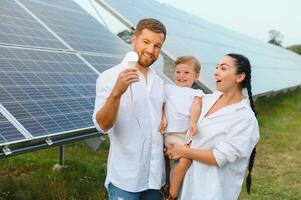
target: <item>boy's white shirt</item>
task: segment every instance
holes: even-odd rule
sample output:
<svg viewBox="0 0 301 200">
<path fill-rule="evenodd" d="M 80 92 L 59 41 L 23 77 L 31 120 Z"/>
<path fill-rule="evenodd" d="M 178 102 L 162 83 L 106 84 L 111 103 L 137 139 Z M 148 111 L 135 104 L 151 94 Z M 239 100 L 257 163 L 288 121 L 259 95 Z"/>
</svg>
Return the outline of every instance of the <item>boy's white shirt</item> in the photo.
<svg viewBox="0 0 301 200">
<path fill-rule="evenodd" d="M 181 132 L 186 131 L 189 127 L 190 116 L 191 107 L 195 97 L 202 97 L 204 94 L 202 90 L 199 90 L 186 87 L 181 87 L 174 85 L 170 84 L 166 84 L 165 87 L 165 111 L 167 122 L 167 126 L 165 130 L 165 132 Z"/>
<path fill-rule="evenodd" d="M 259 139 L 259 131 L 257 119 L 251 109 L 247 98 L 238 103 L 225 107 L 206 117 L 205 116 L 209 110 L 220 96 L 220 91 L 209 95 L 205 95 L 202 100 L 202 111 L 198 125 L 199 132 L 191 143 L 191 148 L 202 149 L 212 149 L 216 160 L 217 160 L 218 166 L 207 165 L 197 161 L 193 161 L 192 165 L 187 172 L 184 181 L 180 199 L 185 200 L 207 200 L 211 199 L 218 200 L 237 200 L 241 189 L 250 154 Z"/>
<path fill-rule="evenodd" d="M 163 148 L 163 140 L 162 136 L 158 131 L 159 126 L 162 114 L 162 108 L 164 96 L 164 82 L 158 77 L 153 69 L 149 68 L 147 75 L 147 83 L 141 72 L 138 72 L 140 81 L 132 84 L 131 83 L 132 93 L 129 86 L 126 92 L 122 95 L 117 119 L 113 127 L 108 132 L 110 140 L 110 147 L 107 168 L 107 175 L 105 183 L 106 188 L 110 183 L 124 190 L 131 192 L 138 192 L 150 189 L 159 189 L 163 186 L 165 179 Z M 96 127 L 99 131 L 103 132 L 96 121 L 96 113 L 104 104 L 107 98 L 110 94 L 115 84 L 119 73 L 127 67 L 127 64 L 124 60 L 122 63 L 100 74 L 97 80 L 96 89 L 96 93 L 95 108 L 93 116 L 93 120 Z"/>
</svg>

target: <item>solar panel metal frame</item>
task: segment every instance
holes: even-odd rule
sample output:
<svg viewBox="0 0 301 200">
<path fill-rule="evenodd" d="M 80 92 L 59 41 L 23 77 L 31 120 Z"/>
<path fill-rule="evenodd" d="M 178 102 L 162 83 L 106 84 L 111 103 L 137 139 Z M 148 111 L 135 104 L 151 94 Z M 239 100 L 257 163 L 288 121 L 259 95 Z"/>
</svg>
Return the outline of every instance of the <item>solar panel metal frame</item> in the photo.
<svg viewBox="0 0 301 200">
<path fill-rule="evenodd" d="M 7 109 L 3 107 L 4 108 L 0 110 L 12 124 L 26 139 L 9 142 L 0 144 L 0 158 L 5 158 L 11 156 L 17 155 L 22 153 L 29 152 L 40 149 L 47 148 L 64 144 L 71 142 L 85 139 L 102 135 L 100 134 L 94 126 L 77 129 L 55 133 L 39 135 L 34 135 L 28 131 L 26 129 Z M 117 58 L 118 60 L 122 59 L 124 55 L 116 54 L 93 52 L 94 51 L 87 52 L 72 48 L 72 47 L 45 23 L 39 18 L 28 8 L 23 4 L 24 0 L 14 0 L 17 4 L 23 8 L 36 20 L 45 28 L 50 32 L 48 33 L 52 35 L 66 48 L 50 48 L 46 46 L 39 46 L 11 44 L 5 44 L 1 43 L 0 46 L 1 48 L 24 49 L 24 51 L 40 51 L 62 53 L 62 54 L 66 53 L 71 54 L 75 56 L 89 68 L 95 72 L 95 74 L 98 74 L 105 69 L 97 69 L 97 65 L 88 59 L 85 58 L 93 57 L 98 58 L 96 59 L 107 57 Z M 27 0 L 33 2 L 39 2 L 46 5 L 47 4 L 57 7 L 61 7 L 61 5 L 53 5 L 52 2 L 46 2 L 42 0 Z M 118 42 L 130 50 L 130 47 L 125 44 L 121 39 L 112 33 L 110 33 Z M 164 79 L 168 82 L 171 81 L 163 74 L 159 72 L 158 74 Z M 76 10 L 76 12 L 86 12 L 77 5 L 75 6 L 83 10 Z M 28 90 L 25 94 L 31 95 Z M 9 147 L 9 152 L 4 150 Z M 1 87 L 5 87 L 1 83 L 0 83 Z M 44 78 L 50 78 L 45 76 Z M 97 23 L 102 26 L 99 22 Z M 68 10 L 68 8 L 63 8 Z M 93 17 L 89 15 L 91 18 Z M 36 67 L 40 67 L 39 65 Z M 76 4 L 75 2 L 72 3 Z M 109 66 L 112 67 L 113 65 Z"/>
<path fill-rule="evenodd" d="M 46 135 L 42 135 L 37 137 L 35 137 L 29 133 L 24 133 L 25 128 L 17 121 L 19 120 L 14 119 L 15 124 L 11 124 L 16 128 L 23 129 L 22 135 L 26 138 L 25 139 L 9 142 L 4 142 L 0 144 L 0 149 L 2 149 L 2 152 L 0 152 L 0 158 L 4 158 L 22 153 L 28 152 L 40 149 L 45 148 L 56 146 L 75 141 L 86 139 L 93 137 L 100 136 L 100 134 L 94 126 L 84 128 Z M 3 49 L 4 47 L 11 48 L 24 48 L 30 48 L 31 50 L 52 51 L 62 52 L 66 53 L 70 53 L 77 56 L 86 66 L 88 68 L 90 67 L 95 73 L 96 75 L 100 73 L 99 71 L 95 69 L 93 65 L 92 65 L 81 56 L 86 54 L 85 52 L 73 50 L 69 45 L 65 45 L 63 41 L 60 41 L 62 45 L 68 46 L 68 49 L 55 49 L 44 47 L 25 46 L 13 44 L 12 45 L 8 44 L 2 44 L 0 45 Z M 9 113 L 5 108 L 1 109 L 1 115 L 6 116 L 5 113 Z M 5 152 L 3 148 L 6 148 L 9 147 L 10 151 L 9 153 Z M 97 52 L 96 55 L 101 56 Z M 116 37 L 116 41 L 118 36 L 113 36 Z M 118 41 L 122 44 L 121 41 L 122 40 Z M 16 2 L 20 3 L 18 0 Z M 102 25 L 99 23 L 100 27 Z M 76 4 L 75 2 L 72 3 Z"/>
<path fill-rule="evenodd" d="M 301 57 L 294 53 L 284 49 L 279 48 L 267 43 L 262 42 L 258 40 L 253 39 L 252 41 L 249 37 L 243 36 L 243 34 L 236 33 L 237 35 L 241 35 L 244 39 L 244 40 L 251 40 L 249 42 L 253 43 L 254 46 L 260 48 L 273 48 L 273 51 L 282 51 L 285 55 L 282 56 L 283 58 L 288 60 L 292 62 L 294 60 L 295 62 L 299 62 L 301 61 Z M 131 21 L 120 12 L 112 6 L 110 5 L 109 1 L 99 0 L 95 0 L 96 2 L 110 13 L 115 17 L 127 27 L 133 29 L 134 26 Z M 296 88 L 301 86 L 301 85 L 300 81 L 299 83 L 295 83 L 294 85 L 291 84 L 290 86 L 279 89 L 275 89 L 268 91 L 266 91 L 252 92 L 256 94 L 252 96 L 256 97 L 255 98 L 260 96 L 264 96 L 284 91 Z M 170 53 L 163 45 L 162 52 L 166 57 L 174 62 L 175 58 L 172 53 Z M 216 89 L 214 89 L 209 87 L 205 84 L 201 83 L 204 81 L 197 83 L 199 87 L 200 87 L 206 92 L 211 92 Z M 168 6 L 168 8 L 174 15 L 177 11 L 181 11 L 184 16 L 185 13 L 186 12 L 175 8 L 171 6 Z M 230 32 L 226 34 L 229 34 L 235 32 L 231 30 L 220 26 L 216 25 L 216 31 L 220 31 L 217 29 L 222 28 L 223 30 L 221 31 L 227 31 Z M 211 65 L 215 66 L 216 64 L 215 63 L 211 63 Z M 197 17 L 198 21 L 203 19 Z M 296 69 L 296 70 L 300 71 L 301 69 L 300 68 Z M 139 18 L 143 18 L 143 16 L 139 16 Z M 269 56 L 273 57 L 273 53 Z M 166 6 L 167 5 L 161 4 L 162 6 Z M 256 70 L 253 66 L 253 71 Z M 211 23 L 205 22 L 209 25 Z M 138 12 L 131 12 L 134 13 L 140 13 Z M 203 64 L 203 70 L 206 65 L 204 66 Z M 172 11 L 173 8 L 176 11 Z M 154 10 L 155 13 L 158 10 Z M 281 67 L 279 70 L 283 70 Z M 170 37 L 170 35 L 167 36 Z M 186 52 L 189 53 L 189 51 Z M 251 62 L 253 61 L 252 59 Z"/>
</svg>

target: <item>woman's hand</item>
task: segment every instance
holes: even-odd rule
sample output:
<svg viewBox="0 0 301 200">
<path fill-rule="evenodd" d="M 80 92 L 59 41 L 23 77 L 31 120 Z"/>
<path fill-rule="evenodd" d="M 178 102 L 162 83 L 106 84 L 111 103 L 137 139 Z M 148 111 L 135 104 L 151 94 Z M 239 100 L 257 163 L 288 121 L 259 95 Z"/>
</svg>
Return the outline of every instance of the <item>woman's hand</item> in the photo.
<svg viewBox="0 0 301 200">
<path fill-rule="evenodd" d="M 169 153 L 168 155 L 170 159 L 177 160 L 183 156 L 183 152 L 187 149 L 185 148 L 190 148 L 186 145 L 182 145 L 177 143 L 172 143 L 170 147 L 171 148 L 168 148 L 167 152 Z"/>
</svg>

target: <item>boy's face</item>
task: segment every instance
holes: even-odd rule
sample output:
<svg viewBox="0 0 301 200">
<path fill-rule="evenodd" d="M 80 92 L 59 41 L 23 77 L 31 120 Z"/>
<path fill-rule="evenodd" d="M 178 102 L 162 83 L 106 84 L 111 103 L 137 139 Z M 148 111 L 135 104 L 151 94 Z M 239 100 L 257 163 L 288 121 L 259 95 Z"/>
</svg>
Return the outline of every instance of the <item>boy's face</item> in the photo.
<svg viewBox="0 0 301 200">
<path fill-rule="evenodd" d="M 177 86 L 182 87 L 191 87 L 196 80 L 198 80 L 199 76 L 199 73 L 196 73 L 193 66 L 186 64 L 180 64 L 176 65 L 174 73 L 174 80 Z"/>
<path fill-rule="evenodd" d="M 148 67 L 156 61 L 158 57 L 162 47 L 164 40 L 164 34 L 162 33 L 157 33 L 147 29 L 143 29 L 139 34 L 133 36 L 132 38 L 133 50 L 138 54 L 139 58 L 138 63 L 137 63 L 139 68 L 140 67 L 147 68 Z"/>
</svg>

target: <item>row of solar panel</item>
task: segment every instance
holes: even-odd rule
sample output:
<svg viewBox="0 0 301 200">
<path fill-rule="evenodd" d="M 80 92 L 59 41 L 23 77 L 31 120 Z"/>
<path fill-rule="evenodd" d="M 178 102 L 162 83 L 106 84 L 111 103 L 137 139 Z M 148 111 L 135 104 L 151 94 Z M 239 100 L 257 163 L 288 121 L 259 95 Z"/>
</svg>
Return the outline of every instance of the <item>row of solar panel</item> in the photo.
<svg viewBox="0 0 301 200">
<path fill-rule="evenodd" d="M 55 2 L 50 1 L 46 4 L 39 1 L 23 0 L 16 1 L 6 0 L 2 0 L 0 7 L 1 11 L 0 18 L 0 43 L 7 44 L 22 45 L 38 47 L 42 47 L 60 49 L 69 49 L 50 33 L 45 26 L 49 28 L 54 32 L 74 49 L 80 51 L 102 53 L 118 55 L 122 54 L 128 50 L 128 48 L 126 44 L 122 42 L 87 13 L 82 10 L 74 1 L 65 1 L 66 8 L 55 6 Z M 77 6 L 80 12 L 67 9 L 70 7 L 74 7 Z M 42 23 L 41 23 L 34 18 L 38 18 Z"/>
<path fill-rule="evenodd" d="M 99 1 L 108 8 L 110 12 L 135 24 L 142 18 L 149 17 L 157 18 L 165 24 L 167 28 L 167 35 L 164 47 L 167 53 L 175 58 L 179 56 L 190 54 L 197 57 L 202 62 L 201 82 L 213 91 L 215 88 L 215 83 L 213 75 L 217 61 L 223 56 L 228 53 L 239 53 L 248 57 L 252 63 L 253 69 L 253 91 L 255 95 L 262 94 L 287 88 L 296 86 L 301 84 L 301 58 L 300 56 L 282 48 L 260 41 L 230 30 L 221 26 L 207 22 L 199 18 L 181 10 L 159 3 L 153 0 L 146 1 L 134 0 L 126 0 L 122 1 L 116 0 L 109 0 L 103 1 Z"/>
<path fill-rule="evenodd" d="M 1 107 L 0 111 L 0 146 L 11 144 L 19 142 L 93 127 L 91 118 L 94 106 L 95 90 L 95 83 L 98 73 L 119 63 L 124 54 L 128 51 L 129 47 L 105 28 L 75 3 L 71 0 L 58 1 L 32 0 L 1 0 L 0 7 L 0 100 Z M 28 136 L 23 135 L 19 130 L 23 130 Z M 10 115 L 7 119 L 3 113 Z M 17 122 L 13 126 L 11 122 Z"/>
</svg>

